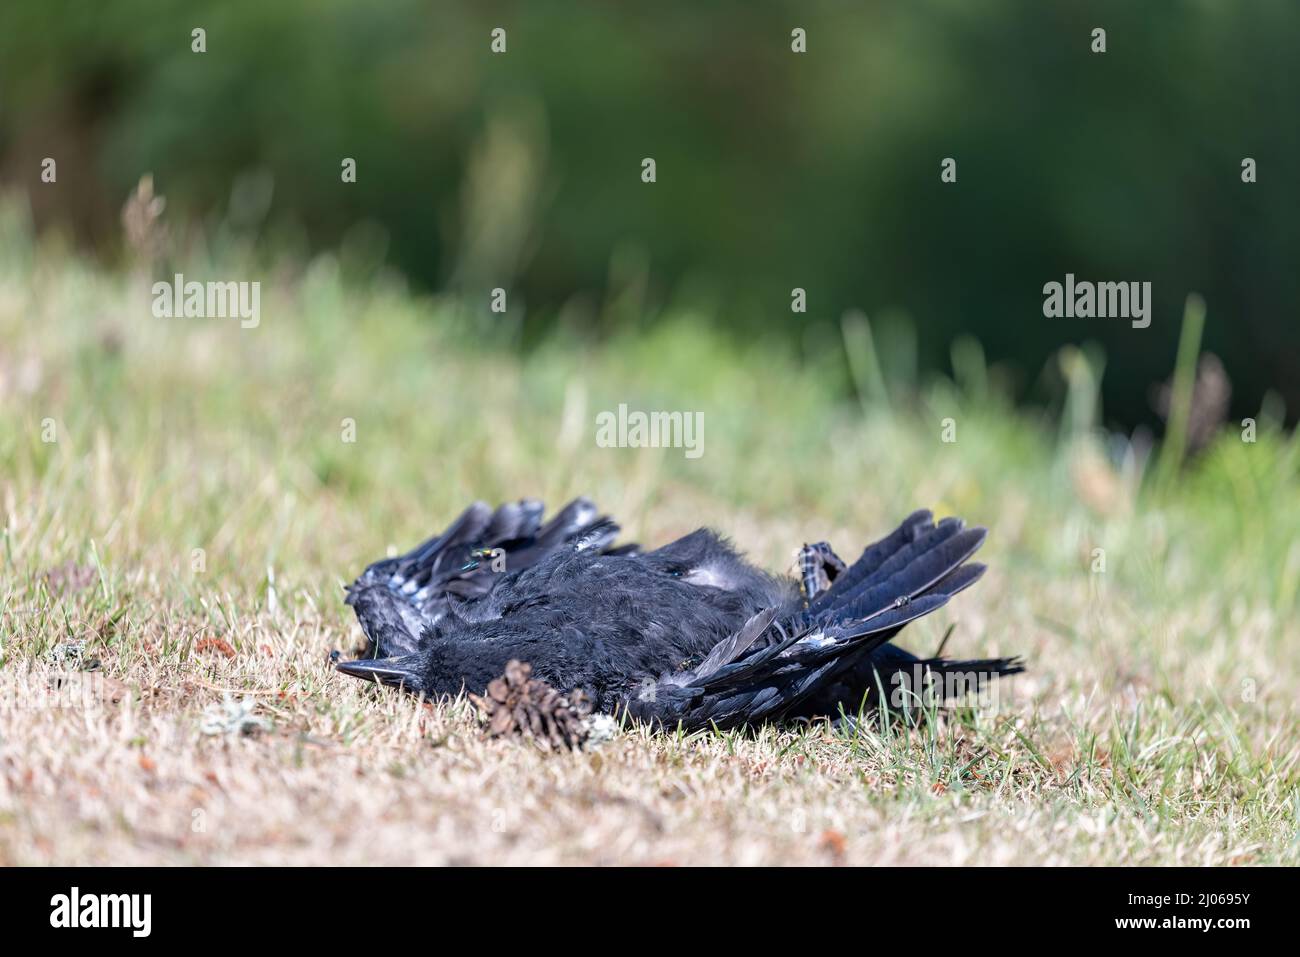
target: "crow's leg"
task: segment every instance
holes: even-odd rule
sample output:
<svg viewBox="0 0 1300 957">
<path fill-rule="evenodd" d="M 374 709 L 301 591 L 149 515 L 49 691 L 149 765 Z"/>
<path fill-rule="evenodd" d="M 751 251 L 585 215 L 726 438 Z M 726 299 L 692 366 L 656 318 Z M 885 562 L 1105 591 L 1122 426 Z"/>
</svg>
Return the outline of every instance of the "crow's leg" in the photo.
<svg viewBox="0 0 1300 957">
<path fill-rule="evenodd" d="M 828 543 L 823 541 L 811 544 L 805 544 L 798 554 L 798 560 L 802 594 L 805 602 L 810 602 L 829 588 L 836 577 L 847 569 L 846 563 L 837 556 Z"/>
</svg>

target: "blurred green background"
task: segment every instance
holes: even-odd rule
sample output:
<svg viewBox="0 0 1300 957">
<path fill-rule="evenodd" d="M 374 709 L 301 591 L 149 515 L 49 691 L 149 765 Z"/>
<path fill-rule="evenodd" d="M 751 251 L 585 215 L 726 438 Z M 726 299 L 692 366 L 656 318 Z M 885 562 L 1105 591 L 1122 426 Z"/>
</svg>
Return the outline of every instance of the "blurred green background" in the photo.
<svg viewBox="0 0 1300 957">
<path fill-rule="evenodd" d="M 6 189 L 26 192 L 38 227 L 115 259 L 122 255 L 118 210 L 143 173 L 151 172 L 167 206 L 176 246 L 238 244 L 278 258 L 336 249 L 347 274 L 361 283 L 389 270 L 486 313 L 488 288 L 510 290 L 511 348 L 530 349 L 556 332 L 603 340 L 688 312 L 737 342 L 759 339 L 833 371 L 845 396 L 862 387 L 851 356 L 865 327 L 888 376 L 947 371 L 973 340 L 981 345 L 995 383 L 1018 402 L 1035 402 L 1063 392 L 1062 370 L 1049 359 L 1068 343 L 1098 342 L 1105 357 L 1104 418 L 1114 425 L 1157 423 L 1151 389 L 1172 370 L 1185 296 L 1198 291 L 1209 305 L 1203 347 L 1221 356 L 1232 383 L 1234 416 L 1255 415 L 1268 391 L 1283 396 L 1291 421 L 1300 405 L 1300 350 L 1294 330 L 1300 293 L 1300 126 L 1299 4 L 1291 0 L 1166 0 L 1156 3 L 1049 0 L 892 0 L 875 3 L 549 3 L 281 0 L 275 2 L 79 3 L 9 0 L 0 9 L 0 176 Z M 1141 331 L 1120 320 L 1043 318 L 1042 286 L 1071 272 L 1081 279 L 1153 283 L 1153 324 Z M 59 160 L 58 188 L 39 182 L 43 157 Z M 807 289 L 808 313 L 790 313 L 791 288 Z M 958 183 L 940 183 L 942 158 L 958 160 Z M 357 159 L 358 182 L 340 182 L 341 158 Z M 507 53 L 490 52 L 489 32 L 507 29 Z M 1107 53 L 1090 52 L 1092 28 L 1107 29 Z M 808 53 L 791 53 L 792 28 L 807 30 Z M 641 158 L 656 159 L 658 182 L 641 183 Z M 207 53 L 191 52 L 191 28 L 207 30 Z M 1258 183 L 1241 182 L 1241 160 L 1258 161 Z M 840 323 L 847 309 L 863 309 L 871 324 Z"/>
</svg>

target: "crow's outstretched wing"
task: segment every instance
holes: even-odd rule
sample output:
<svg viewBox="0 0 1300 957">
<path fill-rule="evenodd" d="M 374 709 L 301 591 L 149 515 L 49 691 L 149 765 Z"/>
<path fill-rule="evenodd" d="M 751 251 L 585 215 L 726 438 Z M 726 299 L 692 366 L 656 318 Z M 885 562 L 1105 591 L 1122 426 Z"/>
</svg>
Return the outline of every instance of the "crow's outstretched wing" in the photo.
<svg viewBox="0 0 1300 957">
<path fill-rule="evenodd" d="M 418 651 L 420 635 L 455 608 L 471 604 L 488 594 L 504 572 L 516 572 L 534 565 L 558 548 L 580 542 L 607 553 L 628 554 L 636 551 L 636 545 L 609 548 L 620 529 L 584 497 L 572 501 L 543 524 L 544 504 L 532 498 L 504 504 L 494 510 L 481 501 L 471 504 L 449 527 L 407 553 L 372 563 L 348 588 L 347 602 L 353 606 L 368 641 L 367 654 L 385 656 L 410 654 Z"/>
<path fill-rule="evenodd" d="M 758 723 L 798 714 L 811 702 L 826 702 L 828 690 L 844 688 L 846 677 L 861 683 L 873 679 L 873 655 L 909 622 L 936 610 L 983 575 L 984 565 L 966 563 L 985 539 L 984 529 L 965 529 L 960 519 L 946 519 L 936 524 L 929 512 L 916 512 L 887 537 L 867 548 L 857 562 L 837 578 L 832 588 L 805 609 L 770 609 L 753 617 L 739 632 L 718 644 L 699 666 L 664 676 L 631 693 L 624 707 L 633 718 L 690 729 L 715 725 L 722 728 Z M 972 669 L 982 666 L 995 675 L 1022 670 L 1014 659 L 960 663 Z M 894 648 L 895 654 L 880 656 L 881 666 L 895 669 L 918 660 Z M 942 672 L 943 661 L 922 662 Z"/>
</svg>

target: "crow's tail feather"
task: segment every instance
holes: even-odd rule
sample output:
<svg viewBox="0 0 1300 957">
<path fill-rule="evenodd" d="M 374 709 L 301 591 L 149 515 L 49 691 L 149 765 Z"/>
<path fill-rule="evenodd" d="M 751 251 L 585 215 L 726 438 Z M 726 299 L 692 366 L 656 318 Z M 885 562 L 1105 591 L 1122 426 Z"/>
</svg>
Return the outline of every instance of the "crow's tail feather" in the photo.
<svg viewBox="0 0 1300 957">
<path fill-rule="evenodd" d="M 966 562 L 985 540 L 984 528 L 967 529 L 955 518 L 934 523 L 929 512 L 915 512 L 887 537 L 867 548 L 860 559 L 806 610 L 796 609 L 763 620 L 763 638 L 732 636 L 713 650 L 704 667 L 663 676 L 652 688 L 643 688 L 625 706 L 634 718 L 689 728 L 754 724 L 804 713 L 810 708 L 833 709 L 838 701 L 855 708 L 883 673 L 916 665 L 946 679 L 973 671 L 987 677 L 1023 671 L 1018 658 L 957 661 L 936 658 L 925 662 L 886 644 L 909 622 L 938 609 L 981 577 L 985 566 Z"/>
<path fill-rule="evenodd" d="M 1015 656 L 999 658 L 958 660 L 942 658 L 921 659 L 920 663 L 925 669 L 939 674 L 950 675 L 973 674 L 989 676 L 1002 676 L 1023 673 L 1025 670 L 1022 657 Z"/>
</svg>

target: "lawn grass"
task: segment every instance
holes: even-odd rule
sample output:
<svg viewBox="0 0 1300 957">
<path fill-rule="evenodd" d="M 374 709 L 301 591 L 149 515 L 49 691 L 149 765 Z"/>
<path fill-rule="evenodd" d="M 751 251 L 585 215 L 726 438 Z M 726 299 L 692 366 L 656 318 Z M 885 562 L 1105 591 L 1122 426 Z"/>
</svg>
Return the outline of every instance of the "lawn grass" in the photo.
<svg viewBox="0 0 1300 957">
<path fill-rule="evenodd" d="M 962 345 L 958 380 L 872 382 L 857 403 L 834 395 L 844 360 L 834 325 L 797 362 L 766 343 L 737 344 L 710 331 L 708 317 L 683 310 L 597 345 L 563 333 L 525 354 L 513 318 L 480 314 L 454 301 L 413 297 L 389 277 L 355 274 L 346 257 L 262 266 L 216 244 L 187 252 L 187 275 L 262 279 L 262 322 L 155 319 L 140 271 L 101 269 L 51 242 L 36 247 L 12 205 L 0 218 L 0 863 L 744 863 L 1159 864 L 1296 863 L 1300 855 L 1300 654 L 1300 444 L 1264 418 L 1252 443 L 1233 426 L 1170 481 L 1145 482 L 1141 447 L 1116 455 L 1095 427 L 1095 389 L 1084 352 L 1062 353 L 1070 393 L 1060 408 L 1017 412 L 998 396 L 997 375 Z M 722 734 L 656 735 L 632 727 L 594 751 L 552 755 L 521 741 L 486 741 L 466 700 L 429 704 L 334 674 L 327 657 L 360 641 L 341 586 L 388 549 L 412 545 L 471 501 L 537 496 L 552 504 L 585 493 L 622 520 L 627 538 L 659 543 L 707 522 L 725 531 L 759 563 L 785 569 L 801 543 L 826 537 L 846 557 L 918 506 L 988 526 L 987 577 L 941 612 L 906 629 L 902 645 L 931 652 L 951 625 L 950 656 L 1024 655 L 1029 671 L 1004 683 L 987 706 L 908 730 L 871 721 Z M 596 448 L 594 415 L 618 406 L 703 412 L 705 452 Z M 263 729 L 246 734 L 203 731 L 227 695 L 247 696 Z M 942 442 L 943 419 L 952 419 L 957 441 Z"/>
</svg>

